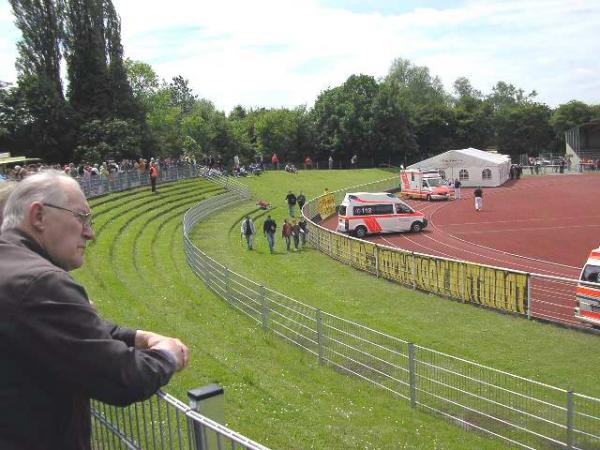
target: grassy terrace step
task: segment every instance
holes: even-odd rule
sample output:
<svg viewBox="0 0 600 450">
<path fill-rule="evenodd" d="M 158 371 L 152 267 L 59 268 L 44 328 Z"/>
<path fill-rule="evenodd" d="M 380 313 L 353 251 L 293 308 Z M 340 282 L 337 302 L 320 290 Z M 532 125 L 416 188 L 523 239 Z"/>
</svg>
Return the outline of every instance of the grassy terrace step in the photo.
<svg viewBox="0 0 600 450">
<path fill-rule="evenodd" d="M 84 284 L 104 317 L 122 324 L 178 336 L 192 348 L 192 360 L 189 368 L 175 377 L 167 390 L 185 401 L 187 389 L 215 382 L 224 385 L 227 425 L 272 448 L 319 448 L 336 449 L 359 448 L 497 448 L 498 443 L 464 431 L 421 412 L 411 410 L 407 404 L 363 382 L 338 374 L 327 368 L 320 367 L 314 358 L 263 332 L 260 326 L 239 313 L 209 291 L 187 266 L 182 240 L 182 216 L 185 210 L 207 197 L 224 191 L 207 181 L 193 180 L 159 186 L 160 195 L 150 195 L 148 187 L 92 200 L 91 204 L 97 217 L 98 240 L 89 247 L 86 266 L 74 273 Z M 196 232 L 201 248 L 228 233 L 231 221 L 223 221 L 216 233 Z M 256 208 L 249 204 L 232 215 L 237 218 Z M 237 242 L 236 254 L 241 250 Z"/>
</svg>

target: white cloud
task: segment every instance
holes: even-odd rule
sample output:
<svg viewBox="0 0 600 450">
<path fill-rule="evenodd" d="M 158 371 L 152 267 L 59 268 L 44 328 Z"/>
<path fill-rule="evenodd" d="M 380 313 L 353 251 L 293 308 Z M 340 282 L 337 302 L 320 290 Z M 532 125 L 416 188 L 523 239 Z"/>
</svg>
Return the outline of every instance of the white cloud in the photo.
<svg viewBox="0 0 600 450">
<path fill-rule="evenodd" d="M 538 90 L 540 100 L 553 106 L 577 98 L 590 103 L 600 103 L 596 74 L 600 72 L 600 61 L 593 56 L 600 52 L 596 29 L 600 19 L 600 5 L 593 0 L 567 1 L 554 0 L 477 2 L 472 0 L 448 9 L 418 9 L 402 14 L 392 15 L 382 12 L 360 13 L 323 7 L 316 0 L 198 1 L 171 0 L 167 3 L 156 0 L 113 0 L 123 22 L 123 41 L 127 56 L 149 62 L 163 79 L 184 75 L 198 94 L 213 101 L 219 108 L 227 110 L 239 103 L 248 106 L 293 106 L 305 103 L 311 106 L 321 90 L 341 84 L 349 75 L 361 73 L 379 77 L 384 77 L 394 58 L 407 58 L 416 64 L 429 66 L 432 75 L 439 75 L 449 90 L 456 77 L 467 76 L 477 88 L 487 93 L 498 80 L 510 82 L 527 91 Z M 0 79 L 14 79 L 14 41 L 18 35 L 5 5 L 0 7 Z"/>
</svg>

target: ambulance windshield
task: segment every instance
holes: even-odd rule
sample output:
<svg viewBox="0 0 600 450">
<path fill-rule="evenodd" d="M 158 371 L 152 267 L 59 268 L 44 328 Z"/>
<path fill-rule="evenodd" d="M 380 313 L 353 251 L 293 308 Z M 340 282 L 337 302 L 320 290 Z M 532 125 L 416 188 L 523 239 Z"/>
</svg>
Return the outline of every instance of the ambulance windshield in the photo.
<svg viewBox="0 0 600 450">
<path fill-rule="evenodd" d="M 445 185 L 445 182 L 440 178 L 428 178 L 427 181 L 430 187 L 437 187 Z"/>
<path fill-rule="evenodd" d="M 583 271 L 582 270 L 581 280 L 596 283 L 600 283 L 600 266 L 592 265 L 587 264 L 585 267 Z"/>
<path fill-rule="evenodd" d="M 342 205 L 339 205 L 338 208 L 338 214 L 342 216 L 345 216 L 346 214 L 346 206 Z"/>
</svg>

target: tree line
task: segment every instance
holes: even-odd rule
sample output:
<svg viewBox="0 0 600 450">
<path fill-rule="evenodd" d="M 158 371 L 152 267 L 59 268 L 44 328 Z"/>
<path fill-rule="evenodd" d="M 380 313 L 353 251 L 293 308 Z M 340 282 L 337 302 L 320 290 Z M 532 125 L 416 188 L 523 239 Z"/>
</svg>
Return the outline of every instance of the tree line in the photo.
<svg viewBox="0 0 600 450">
<path fill-rule="evenodd" d="M 400 58 L 393 61 L 387 75 L 381 79 L 362 74 L 351 75 L 343 84 L 322 91 L 311 108 L 304 105 L 293 108 L 246 108 L 237 105 L 227 114 L 217 109 L 211 101 L 196 96 L 183 76 L 177 75 L 169 81 L 161 80 L 148 63 L 124 59 L 121 38 L 121 22 L 111 0 L 9 0 L 22 37 L 18 45 L 17 84 L 0 88 L 0 149 L 39 158 L 52 162 L 89 161 L 156 156 L 161 157 L 189 156 L 198 160 L 209 155 L 230 162 L 235 154 L 246 160 L 277 153 L 282 161 L 302 162 L 308 154 L 314 160 L 348 160 L 355 154 L 366 164 L 409 164 L 450 149 L 471 147 L 492 148 L 512 156 L 564 151 L 564 132 L 571 127 L 600 117 L 600 105 L 590 105 L 576 100 L 551 108 L 538 100 L 536 91 L 527 93 L 510 83 L 499 81 L 486 96 L 463 77 L 455 80 L 452 92 L 447 92 L 439 78 L 431 74 L 428 68 Z"/>
</svg>

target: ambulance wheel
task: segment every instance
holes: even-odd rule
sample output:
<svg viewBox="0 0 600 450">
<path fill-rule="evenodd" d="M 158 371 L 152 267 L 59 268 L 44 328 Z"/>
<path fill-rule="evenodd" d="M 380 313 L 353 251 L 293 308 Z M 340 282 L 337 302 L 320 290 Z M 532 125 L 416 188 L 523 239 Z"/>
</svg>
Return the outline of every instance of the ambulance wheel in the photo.
<svg viewBox="0 0 600 450">
<path fill-rule="evenodd" d="M 416 233 L 421 231 L 423 228 L 423 226 L 421 222 L 414 222 L 411 226 L 411 231 Z"/>
<path fill-rule="evenodd" d="M 359 226 L 355 229 L 355 233 L 356 237 L 361 238 L 365 237 L 367 233 L 367 229 L 363 226 Z"/>
</svg>

